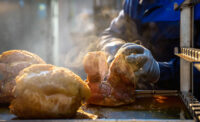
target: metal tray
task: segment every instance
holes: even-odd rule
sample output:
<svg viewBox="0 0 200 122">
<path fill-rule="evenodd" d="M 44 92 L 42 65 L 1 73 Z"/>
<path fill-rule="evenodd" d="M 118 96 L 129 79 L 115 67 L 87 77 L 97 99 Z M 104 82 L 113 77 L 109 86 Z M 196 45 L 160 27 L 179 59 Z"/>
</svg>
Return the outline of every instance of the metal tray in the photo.
<svg viewBox="0 0 200 122">
<path fill-rule="evenodd" d="M 193 117 L 190 113 L 183 101 L 180 95 L 177 91 L 154 91 L 151 90 L 147 91 L 136 91 L 136 95 L 135 102 L 131 104 L 118 107 L 104 107 L 92 105 L 83 105 L 75 117 L 71 119 L 67 119 L 45 120 L 22 120 L 25 121 L 30 121 L 28 122 L 37 121 L 46 121 L 50 122 L 54 121 L 58 122 L 65 121 L 97 121 L 95 122 L 104 121 L 137 121 L 141 122 L 146 121 L 166 121 L 183 122 L 181 121 L 187 122 L 194 121 Z M 7 106 L 0 106 L 0 121 L 23 121 L 18 119 L 15 115 L 9 113 L 9 110 Z M 80 112 L 82 110 L 85 112 Z"/>
</svg>

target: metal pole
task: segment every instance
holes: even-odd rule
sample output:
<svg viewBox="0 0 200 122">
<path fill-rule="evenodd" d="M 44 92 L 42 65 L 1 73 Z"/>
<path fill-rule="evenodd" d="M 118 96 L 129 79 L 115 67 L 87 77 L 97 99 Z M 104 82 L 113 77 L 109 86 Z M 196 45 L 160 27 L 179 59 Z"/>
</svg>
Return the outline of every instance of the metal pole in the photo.
<svg viewBox="0 0 200 122">
<path fill-rule="evenodd" d="M 190 48 L 188 47 L 193 47 L 193 33 L 194 27 L 193 22 L 194 22 L 193 18 L 194 10 L 193 6 L 186 6 L 181 9 L 181 13 L 180 30 L 180 47 L 185 47 Z M 188 62 L 183 59 L 181 59 L 180 62 L 180 90 L 183 92 L 193 92 L 193 68 L 192 64 Z"/>
<path fill-rule="evenodd" d="M 59 65 L 59 7 L 58 0 L 51 0 L 51 25 L 52 35 L 53 45 L 52 43 L 53 47 L 53 64 L 55 65 Z"/>
</svg>

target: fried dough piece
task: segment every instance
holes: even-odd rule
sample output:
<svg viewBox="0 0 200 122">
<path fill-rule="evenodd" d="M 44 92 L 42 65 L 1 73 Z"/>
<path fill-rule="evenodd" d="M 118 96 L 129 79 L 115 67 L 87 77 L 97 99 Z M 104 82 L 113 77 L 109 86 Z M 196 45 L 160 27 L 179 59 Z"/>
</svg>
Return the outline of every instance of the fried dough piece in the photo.
<svg viewBox="0 0 200 122">
<path fill-rule="evenodd" d="M 90 90 L 86 83 L 78 76 L 71 71 L 67 69 L 59 67 L 54 66 L 49 64 L 35 64 L 21 71 L 19 75 L 16 78 L 16 86 L 14 90 L 14 94 L 15 98 L 11 103 L 10 108 L 11 113 L 15 114 L 20 118 L 37 118 L 41 119 L 50 118 L 69 118 L 75 115 L 77 110 L 81 106 L 81 102 L 88 99 L 90 95 Z"/>
<path fill-rule="evenodd" d="M 88 101 L 89 104 L 92 104 L 106 106 L 117 106 L 132 103 L 134 100 L 135 82 L 134 69 L 130 64 L 126 62 L 125 57 L 123 54 L 117 54 L 116 58 L 114 59 L 109 68 L 106 60 L 106 56 L 104 52 L 99 51 L 97 52 L 91 52 L 86 55 L 84 59 L 84 67 L 88 77 L 87 78 L 88 86 L 89 86 L 91 90 L 91 94 L 92 94 Z M 96 77 L 100 77 L 101 78 L 96 78 Z M 91 65 L 94 64 L 96 65 Z"/>
<path fill-rule="evenodd" d="M 106 57 L 105 53 L 99 52 L 89 52 L 85 57 L 83 62 L 84 62 L 85 73 L 86 72 L 88 74 L 87 79 L 92 82 L 98 82 L 103 81 L 106 76 L 108 73 L 108 65 L 106 61 Z"/>
<path fill-rule="evenodd" d="M 12 50 L 4 52 L 0 55 L 0 75 L 4 78 L 0 79 L 0 103 L 11 103 L 9 102 L 13 99 L 12 90 L 16 83 L 15 82 L 15 78 L 21 70 L 31 65 L 32 64 L 45 64 L 45 62 L 38 56 L 34 54 L 27 51 L 21 50 Z"/>
</svg>

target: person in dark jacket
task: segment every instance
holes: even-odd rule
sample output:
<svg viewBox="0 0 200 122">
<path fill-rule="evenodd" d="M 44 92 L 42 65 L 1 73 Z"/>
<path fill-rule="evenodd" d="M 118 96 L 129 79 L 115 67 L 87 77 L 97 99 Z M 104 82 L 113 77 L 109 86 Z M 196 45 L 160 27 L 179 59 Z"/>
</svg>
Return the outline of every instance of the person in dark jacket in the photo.
<svg viewBox="0 0 200 122">
<path fill-rule="evenodd" d="M 126 60 L 133 65 L 137 65 L 141 67 L 135 74 L 138 80 L 137 85 L 137 89 L 179 89 L 180 78 L 179 74 L 179 59 L 174 54 L 174 47 L 179 47 L 180 37 L 180 11 L 174 11 L 174 2 L 181 4 L 184 0 L 125 0 L 123 9 L 115 19 L 111 23 L 109 27 L 103 33 L 101 37 L 99 46 L 103 51 L 107 52 L 108 56 L 108 62 L 111 62 L 115 57 L 115 55 L 119 49 L 122 49 L 124 54 L 126 55 Z M 194 19 L 198 19 L 200 16 L 197 12 Z M 194 11 L 200 8 L 198 4 Z"/>
</svg>

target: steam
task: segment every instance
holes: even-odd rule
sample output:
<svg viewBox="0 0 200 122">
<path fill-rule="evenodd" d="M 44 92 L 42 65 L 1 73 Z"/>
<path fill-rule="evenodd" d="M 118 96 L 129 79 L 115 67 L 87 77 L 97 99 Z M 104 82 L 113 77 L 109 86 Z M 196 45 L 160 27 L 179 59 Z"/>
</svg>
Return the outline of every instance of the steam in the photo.
<svg viewBox="0 0 200 122">
<path fill-rule="evenodd" d="M 64 64 L 61 64 L 70 69 L 85 79 L 86 78 L 86 74 L 84 72 L 83 66 L 83 62 L 82 62 L 85 55 L 89 52 L 99 50 L 97 49 L 98 41 L 98 37 L 95 32 L 95 25 L 94 25 L 92 12 L 86 10 L 82 12 L 77 16 L 76 16 L 74 21 L 72 22 L 76 23 L 72 25 L 77 25 L 71 30 L 69 30 L 70 38 L 67 39 L 70 39 L 65 42 L 71 44 L 71 48 L 70 46 L 66 53 L 62 54 L 64 55 L 60 57 L 64 59 L 62 59 Z M 63 48 L 65 48 L 64 46 Z"/>
<path fill-rule="evenodd" d="M 63 59 L 60 60 L 65 62 L 64 63 L 63 65 L 71 70 L 80 76 L 84 79 L 86 79 L 86 75 L 83 66 L 83 61 L 84 57 L 88 52 L 97 51 L 99 50 L 97 46 L 98 44 L 99 46 L 99 36 L 109 25 L 112 19 L 117 16 L 117 10 L 105 8 L 101 9 L 98 13 L 94 13 L 93 8 L 94 7 L 92 4 L 92 9 L 85 8 L 73 19 L 69 26 L 71 30 L 68 31 L 69 36 L 65 43 L 67 44 L 68 43 L 68 48 L 67 52 L 63 53 L 63 56 L 59 56 Z M 69 47 L 70 44 L 71 47 Z"/>
<path fill-rule="evenodd" d="M 72 43 L 71 47 L 65 55 L 65 58 L 64 63 L 66 66 L 73 67 L 80 67 L 84 56 L 88 52 L 98 50 L 96 49 L 98 42 L 98 38 L 95 34 L 95 27 L 93 22 L 91 13 L 86 11 L 84 11 L 77 16 L 74 21 L 76 26 L 75 27 L 71 32 L 69 32 L 70 35 L 72 40 L 67 40 L 69 41 L 73 41 L 70 43 Z"/>
<path fill-rule="evenodd" d="M 58 33 L 59 39 L 59 44 L 56 49 L 59 53 L 55 54 L 53 48 L 55 49 L 54 37 L 52 33 L 51 22 L 52 17 L 50 12 L 51 2 L 47 1 L 42 1 L 22 0 L 18 1 L 8 0 L 2 0 L 0 3 L 0 26 L 2 29 L 0 35 L 0 40 L 1 44 L 0 53 L 8 50 L 17 49 L 27 50 L 28 51 L 36 54 L 46 61 L 47 63 L 69 68 L 71 70 L 80 76 L 85 79 L 86 75 L 84 72 L 82 64 L 83 57 L 89 52 L 99 50 L 97 49 L 99 34 L 103 32 L 109 25 L 111 21 L 117 14 L 120 9 L 114 8 L 115 4 L 110 5 L 112 3 L 117 3 L 116 1 L 112 2 L 105 0 L 99 1 L 98 6 L 98 10 L 94 9 L 95 5 L 93 0 L 85 0 L 84 2 L 81 0 L 75 0 L 71 1 L 63 0 L 59 0 L 59 21 L 58 19 L 59 27 Z M 58 64 L 54 64 L 54 59 L 58 60 Z M 105 5 L 109 3 L 109 7 Z M 54 57 L 54 56 L 58 54 L 58 57 Z"/>
<path fill-rule="evenodd" d="M 48 26 L 48 22 L 46 18 L 41 18 L 38 14 L 38 4 L 41 2 L 37 2 L 33 5 L 33 1 L 28 0 L 24 2 L 24 6 L 20 6 L 19 1 L 17 0 L 16 1 L 10 0 L 3 0 L 1 1 L 0 2 L 0 18 L 1 16 L 0 23 L 1 30 L 0 37 L 0 41 L 1 45 L 0 52 L 1 53 L 8 50 L 17 49 L 27 50 L 28 51 L 36 54 L 46 61 L 47 61 L 47 54 L 46 47 L 49 34 L 48 31 L 49 30 Z"/>
</svg>

